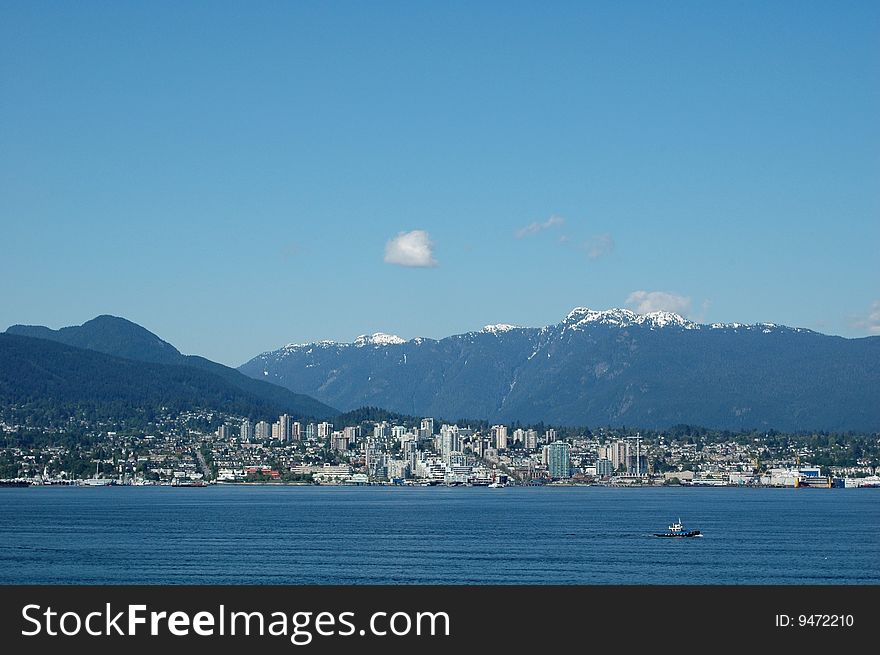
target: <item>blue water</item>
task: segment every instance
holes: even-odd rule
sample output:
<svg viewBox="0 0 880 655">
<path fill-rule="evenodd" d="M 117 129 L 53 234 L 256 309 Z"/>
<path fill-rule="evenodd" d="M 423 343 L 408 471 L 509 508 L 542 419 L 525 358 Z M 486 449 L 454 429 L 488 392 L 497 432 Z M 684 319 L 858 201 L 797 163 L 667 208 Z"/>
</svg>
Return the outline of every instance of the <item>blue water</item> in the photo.
<svg viewBox="0 0 880 655">
<path fill-rule="evenodd" d="M 169 584 L 444 584 L 880 584 L 880 490 L 676 488 L 617 489 L 605 488 L 435 488 L 222 486 L 205 488 L 120 487 L 0 489 L 0 583 Z M 704 531 L 704 538 L 671 540 L 651 537 L 680 516 L 686 528 Z"/>
</svg>

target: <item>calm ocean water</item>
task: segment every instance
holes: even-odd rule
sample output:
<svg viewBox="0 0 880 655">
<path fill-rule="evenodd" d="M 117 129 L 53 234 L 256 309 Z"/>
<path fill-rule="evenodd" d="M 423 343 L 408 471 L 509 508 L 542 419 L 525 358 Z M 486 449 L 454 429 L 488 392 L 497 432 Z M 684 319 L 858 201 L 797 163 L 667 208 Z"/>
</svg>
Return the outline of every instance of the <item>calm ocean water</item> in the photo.
<svg viewBox="0 0 880 655">
<path fill-rule="evenodd" d="M 880 584 L 880 490 L 656 488 L 652 489 L 546 488 L 221 487 L 203 488 L 121 487 L 0 489 L 0 583 L 169 584 L 513 584 Z M 680 516 L 687 528 L 703 530 L 705 538 L 674 540 L 651 537 Z"/>
</svg>

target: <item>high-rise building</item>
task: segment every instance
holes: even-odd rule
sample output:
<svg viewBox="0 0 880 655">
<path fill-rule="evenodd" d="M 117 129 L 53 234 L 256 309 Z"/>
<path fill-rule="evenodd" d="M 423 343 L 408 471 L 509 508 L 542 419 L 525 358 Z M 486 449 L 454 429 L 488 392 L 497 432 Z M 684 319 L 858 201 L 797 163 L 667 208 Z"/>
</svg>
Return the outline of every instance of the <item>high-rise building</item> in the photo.
<svg viewBox="0 0 880 655">
<path fill-rule="evenodd" d="M 551 428 L 546 430 L 544 434 L 544 441 L 548 444 L 557 441 L 557 431 Z"/>
<path fill-rule="evenodd" d="M 271 438 L 271 426 L 268 422 L 264 421 L 259 421 L 255 427 L 255 436 L 257 440 L 265 440 Z"/>
<path fill-rule="evenodd" d="M 458 432 L 453 430 L 448 430 L 440 434 L 440 449 L 441 455 L 445 461 L 449 461 L 452 453 L 460 451 L 460 442 Z"/>
<path fill-rule="evenodd" d="M 380 439 L 385 440 L 390 434 L 390 427 L 388 423 L 384 421 L 380 421 L 374 425 L 373 434 L 374 439 Z"/>
<path fill-rule="evenodd" d="M 352 445 L 356 443 L 359 435 L 359 427 L 353 426 L 347 426 L 343 428 L 343 433 L 347 441 L 348 445 Z"/>
<path fill-rule="evenodd" d="M 430 417 L 427 417 L 422 419 L 420 427 L 420 438 L 430 438 L 434 433 L 434 419 Z"/>
<path fill-rule="evenodd" d="M 611 463 L 614 471 L 616 471 L 627 468 L 627 462 L 629 449 L 629 445 L 625 441 L 617 440 L 599 447 L 597 453 L 599 458 L 608 459 Z"/>
<path fill-rule="evenodd" d="M 310 441 L 314 441 L 317 437 L 317 426 L 315 423 L 311 422 L 307 424 L 305 434 L 306 440 Z"/>
<path fill-rule="evenodd" d="M 333 429 L 333 424 L 326 422 L 322 422 L 317 425 L 317 439 L 325 439 L 330 437 Z"/>
<path fill-rule="evenodd" d="M 291 424 L 291 432 L 290 436 L 292 440 L 296 441 L 300 441 L 302 438 L 302 424 L 297 421 Z"/>
<path fill-rule="evenodd" d="M 504 425 L 496 425 L 491 428 L 491 436 L 494 447 L 498 450 L 507 450 L 508 432 L 508 428 Z"/>
<path fill-rule="evenodd" d="M 456 452 L 460 450 L 461 446 L 459 429 L 457 425 L 451 425 L 445 424 L 440 428 L 439 441 L 439 450 L 443 458 L 447 460 L 452 452 Z"/>
<path fill-rule="evenodd" d="M 391 427 L 391 435 L 392 439 L 399 441 L 406 432 L 406 427 L 397 425 Z"/>
<path fill-rule="evenodd" d="M 229 437 L 229 427 L 225 424 L 221 424 L 218 428 L 216 432 L 217 437 L 221 440 L 227 440 Z"/>
<path fill-rule="evenodd" d="M 418 439 L 417 435 L 411 432 L 405 432 L 400 439 L 400 447 L 402 452 L 409 443 L 417 444 Z"/>
<path fill-rule="evenodd" d="M 281 425 L 277 422 L 273 422 L 271 430 L 271 434 L 272 440 L 279 440 L 281 433 Z"/>
<path fill-rule="evenodd" d="M 278 438 L 282 441 L 286 441 L 290 439 L 291 429 L 291 418 L 288 414 L 284 414 L 279 417 L 278 425 L 279 423 L 279 434 Z"/>
<path fill-rule="evenodd" d="M 410 468 L 409 461 L 398 459 L 389 459 L 387 462 L 387 474 L 390 479 L 396 479 L 401 480 L 408 477 Z"/>
<path fill-rule="evenodd" d="M 249 442 L 253 439 L 254 431 L 253 425 L 248 419 L 244 419 L 241 424 L 240 431 L 240 437 L 241 441 L 245 442 Z"/>
<path fill-rule="evenodd" d="M 641 438 L 639 433 L 636 437 L 629 437 L 627 443 L 627 449 L 626 464 L 627 472 L 632 475 L 641 476 L 647 474 L 647 458 L 641 448 Z"/>
<path fill-rule="evenodd" d="M 364 442 L 364 463 L 369 476 L 373 479 L 384 476 L 384 456 L 380 451 L 377 442 L 372 438 L 367 438 Z"/>
<path fill-rule="evenodd" d="M 513 444 L 524 445 L 525 441 L 525 432 L 522 428 L 518 428 L 513 431 L 512 436 Z"/>
<path fill-rule="evenodd" d="M 333 431 L 330 440 L 330 445 L 331 449 L 341 452 L 348 450 L 349 444 L 348 438 L 343 431 Z"/>
<path fill-rule="evenodd" d="M 410 462 L 411 469 L 414 469 L 418 453 L 417 442 L 414 437 L 403 442 L 401 448 L 401 453 L 404 459 Z"/>
<path fill-rule="evenodd" d="M 597 460 L 596 469 L 596 475 L 599 477 L 609 477 L 613 474 L 614 470 L 611 460 L 603 457 Z"/>
<path fill-rule="evenodd" d="M 550 477 L 556 479 L 566 479 L 570 477 L 570 447 L 568 443 L 556 440 L 548 445 L 547 463 Z"/>
<path fill-rule="evenodd" d="M 526 430 L 525 439 L 525 448 L 528 450 L 537 450 L 538 438 L 537 431 L 533 429 Z"/>
</svg>

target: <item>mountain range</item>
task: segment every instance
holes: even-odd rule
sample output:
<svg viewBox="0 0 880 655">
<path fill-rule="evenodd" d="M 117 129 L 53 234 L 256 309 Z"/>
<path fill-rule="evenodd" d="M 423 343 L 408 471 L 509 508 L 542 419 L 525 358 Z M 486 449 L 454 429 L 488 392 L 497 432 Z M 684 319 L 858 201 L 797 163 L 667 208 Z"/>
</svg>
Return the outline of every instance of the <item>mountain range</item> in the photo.
<svg viewBox="0 0 880 655">
<path fill-rule="evenodd" d="M 266 419 L 286 412 L 296 417 L 327 418 L 338 414 L 337 410 L 306 395 L 297 393 L 265 381 L 252 379 L 234 369 L 197 356 L 186 355 L 148 330 L 123 318 L 102 315 L 81 325 L 54 330 L 41 326 L 14 325 L 0 336 L 0 403 L 87 407 L 101 416 L 125 414 L 135 409 L 159 410 L 164 407 L 185 410 L 198 408 L 220 410 Z"/>
<path fill-rule="evenodd" d="M 382 333 L 359 336 L 352 344 L 327 341 L 289 345 L 257 356 L 238 369 L 247 376 L 272 382 L 344 410 L 369 405 L 415 416 L 476 417 L 492 421 L 576 425 L 623 425 L 661 428 L 683 423 L 723 429 L 836 430 L 880 430 L 880 337 L 850 339 L 774 324 L 697 324 L 669 311 L 638 314 L 626 309 L 594 310 L 578 307 L 557 324 L 539 328 L 499 324 L 441 339 L 416 338 L 408 340 Z"/>
</svg>

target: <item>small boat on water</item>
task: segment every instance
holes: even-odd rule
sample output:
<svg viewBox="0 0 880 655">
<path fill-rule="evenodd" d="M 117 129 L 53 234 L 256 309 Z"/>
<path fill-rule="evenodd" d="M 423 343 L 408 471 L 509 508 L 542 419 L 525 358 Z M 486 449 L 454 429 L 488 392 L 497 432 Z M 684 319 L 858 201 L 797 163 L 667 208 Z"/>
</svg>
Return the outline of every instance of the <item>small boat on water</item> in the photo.
<svg viewBox="0 0 880 655">
<path fill-rule="evenodd" d="M 654 533 L 655 537 L 679 538 L 698 537 L 703 537 L 702 533 L 698 530 L 686 531 L 684 528 L 680 518 L 679 518 L 677 522 L 672 523 L 668 528 L 668 532 L 664 533 Z"/>
</svg>

